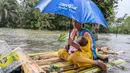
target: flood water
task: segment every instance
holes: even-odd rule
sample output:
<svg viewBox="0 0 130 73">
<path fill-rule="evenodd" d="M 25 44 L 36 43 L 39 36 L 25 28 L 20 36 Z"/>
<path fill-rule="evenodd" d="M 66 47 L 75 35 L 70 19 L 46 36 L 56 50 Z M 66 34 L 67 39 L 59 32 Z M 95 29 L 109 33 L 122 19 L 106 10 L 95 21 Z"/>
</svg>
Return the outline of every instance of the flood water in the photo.
<svg viewBox="0 0 130 73">
<path fill-rule="evenodd" d="M 35 30 L 19 29 L 2 28 L 0 28 L 0 40 L 4 40 L 5 41 L 13 48 L 20 46 L 23 49 L 28 53 L 35 53 L 49 51 L 56 51 L 61 48 L 63 48 L 66 43 L 67 42 L 61 42 L 57 41 L 58 36 L 62 33 L 66 33 L 68 32 L 56 31 Z M 125 69 L 126 70 L 121 70 L 120 68 L 116 68 L 116 67 L 109 71 L 109 73 L 130 73 L 130 35 L 119 34 L 118 33 L 117 38 L 115 34 L 99 34 L 99 41 L 98 39 L 97 44 L 100 44 L 106 46 L 110 48 L 110 50 L 117 51 L 118 51 L 122 50 L 126 52 L 123 54 L 117 55 L 116 57 L 114 56 L 116 58 L 120 58 L 125 60 L 126 62 L 125 67 L 124 65 Z"/>
</svg>

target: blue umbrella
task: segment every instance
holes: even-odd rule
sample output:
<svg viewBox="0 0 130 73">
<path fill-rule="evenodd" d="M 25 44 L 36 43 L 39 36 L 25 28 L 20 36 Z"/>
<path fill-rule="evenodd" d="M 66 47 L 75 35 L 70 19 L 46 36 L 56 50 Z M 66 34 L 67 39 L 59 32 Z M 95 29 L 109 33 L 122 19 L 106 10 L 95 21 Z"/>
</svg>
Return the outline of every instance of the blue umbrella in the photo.
<svg viewBox="0 0 130 73">
<path fill-rule="evenodd" d="M 60 14 L 66 16 L 75 20 L 82 24 L 87 22 L 92 23 L 97 23 L 102 25 L 106 27 L 108 27 L 108 26 L 102 13 L 95 3 L 90 0 L 41 0 L 35 7 L 35 8 L 39 8 L 41 13 L 43 12 L 52 13 Z M 94 56 L 95 60 L 97 58 L 96 49 L 95 47 L 97 46 L 94 44 L 95 46 L 93 47 L 94 49 L 92 52 Z M 70 38 L 70 34 L 69 32 L 69 36 Z"/>
<path fill-rule="evenodd" d="M 50 13 L 54 13 L 63 15 L 73 19 L 81 23 L 82 24 L 88 22 L 93 23 L 97 23 L 102 25 L 106 27 L 108 27 L 108 26 L 101 11 L 100 10 L 94 2 L 90 0 L 42 0 L 33 8 L 39 8 L 41 13 L 45 12 Z"/>
</svg>

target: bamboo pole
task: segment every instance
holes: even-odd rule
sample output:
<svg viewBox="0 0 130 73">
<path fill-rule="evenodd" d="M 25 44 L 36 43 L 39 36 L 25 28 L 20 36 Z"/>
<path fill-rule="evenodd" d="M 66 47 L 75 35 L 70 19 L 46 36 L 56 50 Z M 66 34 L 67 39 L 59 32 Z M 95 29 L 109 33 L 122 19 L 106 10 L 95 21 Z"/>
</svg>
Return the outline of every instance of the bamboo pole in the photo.
<svg viewBox="0 0 130 73">
<path fill-rule="evenodd" d="M 50 64 L 57 62 L 61 62 L 62 60 L 60 58 L 56 57 L 57 58 L 53 58 L 44 60 L 34 60 L 34 62 L 41 66 L 41 65 L 45 65 Z"/>
<path fill-rule="evenodd" d="M 60 68 L 67 67 L 71 66 L 72 65 L 66 62 L 59 62 L 57 63 L 51 65 L 53 65 Z M 42 68 L 48 68 L 46 67 L 50 68 L 50 66 L 48 65 L 39 66 Z"/>
<path fill-rule="evenodd" d="M 82 68 L 77 69 L 79 70 L 72 70 L 76 68 L 71 67 L 71 65 L 69 63 L 61 61 L 59 57 L 58 58 L 58 53 L 56 52 L 44 52 L 46 53 L 42 53 L 28 54 L 28 55 L 32 57 L 39 56 L 46 57 L 50 57 L 52 58 L 48 58 L 43 60 L 32 60 L 39 65 L 42 69 L 50 69 L 50 66 L 49 65 L 51 64 L 59 68 L 62 68 L 62 70 L 63 68 L 62 73 L 73 73 L 78 71 Z M 125 63 L 125 61 L 121 59 L 119 59 L 114 61 L 113 61 L 106 64 L 108 68 L 113 68 L 113 66 L 115 66 L 120 65 Z M 89 69 L 84 69 L 81 71 L 77 73 L 91 73 L 100 71 L 101 69 L 97 67 L 93 67 Z M 119 54 L 125 51 L 119 51 L 114 53 L 118 54 L 117 53 Z M 56 71 L 55 73 L 57 73 Z M 54 57 L 51 57 L 52 56 Z"/>
<path fill-rule="evenodd" d="M 58 56 L 58 53 L 56 52 L 45 52 L 41 53 L 38 53 L 28 54 L 30 57 L 42 55 L 40 56 Z"/>
<path fill-rule="evenodd" d="M 96 66 L 95 66 L 91 68 L 85 68 L 87 69 L 83 68 L 75 69 L 75 70 L 71 68 L 72 69 L 68 69 L 67 71 L 59 71 L 62 73 L 96 73 L 102 70 L 98 67 Z M 117 66 L 125 64 L 125 61 L 121 59 L 117 59 L 119 60 L 112 61 L 108 63 L 106 63 L 108 69 L 110 69 L 116 66 Z M 59 63 L 56 65 L 59 67 L 63 66 L 61 67 L 65 66 L 62 62 L 61 64 Z M 60 73 L 58 72 L 50 72 L 53 73 Z M 68 66 L 69 66 L 69 65 L 68 64 Z M 48 67 L 49 67 L 49 66 L 48 65 Z"/>
<path fill-rule="evenodd" d="M 47 73 L 41 69 L 37 64 L 33 63 L 29 63 L 25 62 L 27 63 L 22 64 L 22 68 L 24 71 L 24 73 Z"/>
<path fill-rule="evenodd" d="M 125 64 L 125 61 L 121 59 L 117 59 L 119 60 L 112 61 L 106 64 L 108 69 L 110 69 L 114 67 L 115 66 Z M 93 73 L 101 71 L 102 70 L 98 67 L 94 67 L 80 72 L 78 73 Z"/>
</svg>

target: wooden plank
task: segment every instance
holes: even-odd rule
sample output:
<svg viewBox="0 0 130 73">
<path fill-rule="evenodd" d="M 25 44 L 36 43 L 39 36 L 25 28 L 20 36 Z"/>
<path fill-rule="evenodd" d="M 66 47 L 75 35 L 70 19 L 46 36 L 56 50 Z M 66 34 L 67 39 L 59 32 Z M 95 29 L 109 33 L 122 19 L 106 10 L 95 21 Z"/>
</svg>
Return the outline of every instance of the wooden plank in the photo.
<svg viewBox="0 0 130 73">
<path fill-rule="evenodd" d="M 22 63 L 22 68 L 24 71 L 24 73 L 47 73 L 41 69 L 37 64 L 33 63 L 24 63 L 23 65 Z"/>
<path fill-rule="evenodd" d="M 38 53 L 28 54 L 30 57 L 35 56 L 58 56 L 58 53 L 56 52 L 45 52 L 41 53 Z"/>
<path fill-rule="evenodd" d="M 33 60 L 33 62 L 34 62 L 41 66 L 42 65 L 52 64 L 57 62 L 61 62 L 62 60 L 60 58 L 56 57 L 52 58 L 43 60 L 35 60 L 37 61 Z"/>
<path fill-rule="evenodd" d="M 76 70 L 76 69 L 72 67 L 69 63 L 61 61 L 58 56 L 57 52 L 48 52 L 44 53 L 40 53 L 34 54 L 29 54 L 29 56 L 33 57 L 37 56 L 41 56 L 46 59 L 40 60 L 34 60 L 36 64 L 37 63 L 42 69 L 50 69 L 50 66 L 51 64 L 59 68 L 62 68 L 62 71 L 60 72 L 65 73 L 74 73 L 78 71 L 78 73 L 91 73 L 100 71 L 101 69 L 97 67 L 94 67 L 87 69 L 88 68 L 84 69 L 80 68 Z M 125 63 L 125 61 L 121 59 L 119 59 L 114 61 L 113 61 L 106 64 L 108 68 L 113 68 L 113 66 L 115 66 L 120 65 Z M 50 72 L 53 73 L 59 73 L 57 72 Z M 121 53 L 123 52 L 122 50 Z M 46 58 L 49 57 L 51 58 Z"/>
<path fill-rule="evenodd" d="M 72 65 L 66 62 L 59 62 L 57 63 L 51 65 L 53 65 L 60 68 L 67 67 L 71 66 Z M 50 68 L 50 66 L 48 65 L 44 65 L 39 67 L 43 68 Z"/>
</svg>

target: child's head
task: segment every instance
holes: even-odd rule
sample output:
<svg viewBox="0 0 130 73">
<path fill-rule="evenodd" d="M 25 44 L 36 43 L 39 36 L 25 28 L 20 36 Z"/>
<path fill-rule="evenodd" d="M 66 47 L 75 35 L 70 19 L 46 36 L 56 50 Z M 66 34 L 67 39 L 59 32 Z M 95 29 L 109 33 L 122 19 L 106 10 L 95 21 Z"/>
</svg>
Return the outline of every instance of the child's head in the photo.
<svg viewBox="0 0 130 73">
<path fill-rule="evenodd" d="M 88 43 L 88 41 L 85 37 L 81 36 L 77 39 L 77 40 L 80 46 L 86 46 Z"/>
</svg>

